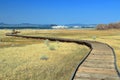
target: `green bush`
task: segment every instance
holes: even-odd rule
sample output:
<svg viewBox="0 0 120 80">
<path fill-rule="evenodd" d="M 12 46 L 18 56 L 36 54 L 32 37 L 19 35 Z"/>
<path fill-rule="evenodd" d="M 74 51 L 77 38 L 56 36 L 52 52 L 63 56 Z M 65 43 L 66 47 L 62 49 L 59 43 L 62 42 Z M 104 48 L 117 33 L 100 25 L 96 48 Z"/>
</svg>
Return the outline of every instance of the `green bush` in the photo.
<svg viewBox="0 0 120 80">
<path fill-rule="evenodd" d="M 42 60 L 48 60 L 48 56 L 47 55 L 43 55 L 39 58 Z"/>
<path fill-rule="evenodd" d="M 49 48 L 51 50 L 55 50 L 55 46 L 54 45 L 50 45 Z"/>
<path fill-rule="evenodd" d="M 92 36 L 92 39 L 95 40 L 96 40 L 97 37 L 96 36 Z"/>
</svg>

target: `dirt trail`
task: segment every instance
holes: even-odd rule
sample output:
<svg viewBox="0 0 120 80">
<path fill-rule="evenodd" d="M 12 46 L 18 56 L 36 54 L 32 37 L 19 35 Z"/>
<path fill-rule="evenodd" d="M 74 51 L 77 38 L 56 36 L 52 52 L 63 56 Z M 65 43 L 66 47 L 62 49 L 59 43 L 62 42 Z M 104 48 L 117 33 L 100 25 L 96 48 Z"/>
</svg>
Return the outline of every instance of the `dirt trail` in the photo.
<svg viewBox="0 0 120 80">
<path fill-rule="evenodd" d="M 93 49 L 90 54 L 87 58 L 80 66 L 78 69 L 78 70 L 75 75 L 74 80 L 120 80 L 120 79 L 116 70 L 114 60 L 115 59 L 114 56 L 112 49 L 107 45 L 102 43 L 94 42 L 90 42 L 93 48 Z"/>
</svg>

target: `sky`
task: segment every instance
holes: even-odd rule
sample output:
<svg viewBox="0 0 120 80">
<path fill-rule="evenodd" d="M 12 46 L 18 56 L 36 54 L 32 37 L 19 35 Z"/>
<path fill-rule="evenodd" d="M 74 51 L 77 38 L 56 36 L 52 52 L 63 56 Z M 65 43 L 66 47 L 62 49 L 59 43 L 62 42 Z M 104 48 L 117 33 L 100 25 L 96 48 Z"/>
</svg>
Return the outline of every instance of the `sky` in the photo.
<svg viewBox="0 0 120 80">
<path fill-rule="evenodd" d="M 119 22 L 120 20 L 120 0 L 0 0 L 0 22 L 2 22 L 12 24 L 26 23 L 41 24 L 99 24 L 104 23 Z"/>
</svg>

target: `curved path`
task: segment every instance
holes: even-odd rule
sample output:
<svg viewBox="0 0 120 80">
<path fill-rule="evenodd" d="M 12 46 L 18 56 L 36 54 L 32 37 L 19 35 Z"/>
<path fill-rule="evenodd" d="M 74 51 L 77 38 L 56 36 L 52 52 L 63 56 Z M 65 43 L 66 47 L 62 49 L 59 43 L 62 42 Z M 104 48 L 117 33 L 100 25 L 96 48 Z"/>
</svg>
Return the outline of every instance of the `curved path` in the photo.
<svg viewBox="0 0 120 80">
<path fill-rule="evenodd" d="M 119 75 L 118 71 L 117 73 L 117 68 L 116 66 L 114 53 L 110 46 L 107 45 L 102 43 L 96 42 L 90 42 L 90 45 L 91 43 L 93 49 L 90 54 L 83 63 L 83 64 L 80 65 L 78 69 L 76 74 L 75 75 L 74 80 L 120 80 Z"/>
<path fill-rule="evenodd" d="M 82 41 L 78 40 L 66 39 L 59 38 L 43 37 L 27 36 L 20 35 L 6 34 L 6 36 L 13 36 L 27 38 L 42 39 L 48 39 L 52 41 L 70 42 L 73 42 L 78 44 L 82 44 L 88 46 L 91 50 L 84 58 L 77 67 L 71 79 L 72 80 L 120 80 L 120 74 L 118 69 L 116 65 L 116 58 L 113 48 L 111 47 L 107 44 L 102 43 L 93 41 Z"/>
</svg>

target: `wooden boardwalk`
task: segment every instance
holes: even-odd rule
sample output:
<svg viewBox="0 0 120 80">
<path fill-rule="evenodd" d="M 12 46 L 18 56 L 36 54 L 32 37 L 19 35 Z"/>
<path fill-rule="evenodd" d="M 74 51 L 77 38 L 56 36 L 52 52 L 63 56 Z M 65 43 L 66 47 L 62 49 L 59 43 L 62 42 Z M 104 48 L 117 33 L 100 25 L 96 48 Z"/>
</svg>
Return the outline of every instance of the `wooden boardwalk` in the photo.
<svg viewBox="0 0 120 80">
<path fill-rule="evenodd" d="M 114 60 L 115 62 L 114 58 L 115 60 L 114 55 L 112 49 L 107 45 L 102 43 L 94 42 L 90 42 L 92 45 L 93 49 L 90 54 L 87 58 L 80 66 L 78 69 L 77 73 L 75 75 L 74 80 L 120 80 L 119 76 L 118 75 L 117 71 L 115 67 L 115 63 Z"/>
<path fill-rule="evenodd" d="M 112 49 L 111 47 L 106 44 L 104 44 L 99 42 L 83 41 L 77 40 L 67 39 L 59 38 L 43 37 L 27 36 L 20 35 L 6 34 L 6 36 L 13 36 L 27 38 L 42 39 L 48 39 L 54 41 L 69 42 L 73 42 L 79 44 L 83 44 L 91 48 L 92 50 L 80 63 L 75 72 L 71 79 L 72 80 L 120 80 L 120 74 L 117 68 L 116 63 L 116 59 L 114 54 L 115 54 Z"/>
</svg>

